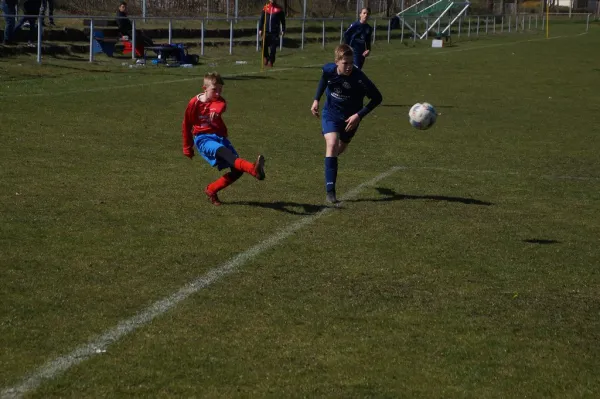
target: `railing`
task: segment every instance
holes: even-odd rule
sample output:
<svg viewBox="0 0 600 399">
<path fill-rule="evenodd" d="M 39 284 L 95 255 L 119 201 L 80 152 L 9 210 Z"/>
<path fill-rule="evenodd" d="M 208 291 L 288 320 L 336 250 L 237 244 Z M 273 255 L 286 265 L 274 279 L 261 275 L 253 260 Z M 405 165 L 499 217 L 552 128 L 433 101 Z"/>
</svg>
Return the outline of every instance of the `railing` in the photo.
<svg viewBox="0 0 600 399">
<path fill-rule="evenodd" d="M 447 16 L 447 21 L 451 25 L 456 23 L 456 27 L 449 26 L 442 31 L 442 18 L 431 18 L 438 25 L 437 32 L 450 33 L 460 38 L 466 34 L 468 38 L 480 36 L 484 31 L 485 35 L 491 34 L 498 34 L 538 30 L 543 29 L 546 16 L 537 14 L 524 14 L 501 16 L 485 15 L 469 16 L 463 15 Z M 288 26 L 301 23 L 292 29 L 300 29 L 300 48 L 304 49 L 307 38 L 307 23 L 320 25 L 320 37 L 315 38 L 324 49 L 327 41 L 342 42 L 344 30 L 354 20 L 339 18 L 312 19 L 288 18 Z M 206 40 L 205 33 L 208 24 L 227 24 L 229 32 L 229 54 L 233 54 L 234 42 L 235 22 L 234 18 L 158 17 L 146 17 L 146 21 L 160 22 L 168 26 L 168 44 L 173 43 L 173 22 L 190 22 L 199 27 L 199 44 L 201 56 L 205 55 Z M 399 35 L 394 35 L 392 28 L 392 19 L 384 18 L 374 18 L 369 22 L 374 27 L 373 42 L 377 40 L 377 32 L 383 29 L 387 29 L 387 43 L 398 39 L 402 42 L 406 39 L 416 40 L 422 39 L 408 29 L 405 33 L 404 24 L 400 24 Z M 94 33 L 97 21 L 115 20 L 115 16 L 63 16 L 55 15 L 53 20 L 57 21 L 70 19 L 89 20 L 89 62 L 94 62 L 95 58 L 93 47 L 94 41 Z M 42 63 L 43 16 L 30 15 L 37 20 L 37 39 L 36 50 L 38 63 Z M 241 23 L 251 21 L 256 21 L 255 33 L 256 52 L 260 51 L 261 36 L 257 33 L 260 29 L 259 23 L 255 17 L 239 17 L 236 22 Z M 144 17 L 130 17 L 133 26 L 132 39 L 132 46 L 135 50 L 136 38 L 135 32 L 139 23 L 143 23 Z M 572 14 L 571 16 L 586 18 L 585 30 L 588 31 L 592 14 Z M 429 18 L 422 18 L 414 21 L 414 30 L 417 31 L 417 24 L 422 23 L 429 29 Z M 326 33 L 335 31 L 339 22 L 339 36 L 328 37 Z M 279 49 L 283 49 L 283 37 L 280 37 Z M 132 51 L 132 59 L 136 58 L 135 51 Z M 564 14 L 549 14 L 553 16 L 558 15 L 568 17 Z"/>
</svg>

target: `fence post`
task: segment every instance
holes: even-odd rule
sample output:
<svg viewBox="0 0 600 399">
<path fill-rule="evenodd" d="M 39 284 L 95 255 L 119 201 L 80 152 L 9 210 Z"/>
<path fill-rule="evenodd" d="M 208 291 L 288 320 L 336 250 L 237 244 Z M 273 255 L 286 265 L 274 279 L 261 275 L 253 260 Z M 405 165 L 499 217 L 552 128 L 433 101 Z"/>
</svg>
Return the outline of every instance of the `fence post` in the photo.
<svg viewBox="0 0 600 399">
<path fill-rule="evenodd" d="M 229 54 L 232 55 L 233 49 L 233 21 L 229 21 L 230 23 L 230 37 L 229 50 Z"/>
<path fill-rule="evenodd" d="M 373 26 L 373 32 L 372 43 L 375 43 L 376 35 L 376 27 L 377 21 L 375 18 Z"/>
<path fill-rule="evenodd" d="M 391 19 L 389 19 L 388 22 L 388 27 L 387 42 L 390 43 L 391 26 Z"/>
<path fill-rule="evenodd" d="M 479 37 L 480 23 L 480 18 L 481 17 L 477 16 L 477 21 L 476 32 L 476 36 Z"/>
<path fill-rule="evenodd" d="M 303 19 L 302 22 L 301 40 L 301 49 L 304 49 L 305 31 L 305 19 Z"/>
<path fill-rule="evenodd" d="M 417 32 L 417 20 L 415 19 L 414 25 L 414 29 L 413 42 L 416 42 Z"/>
<path fill-rule="evenodd" d="M 509 14 L 508 23 L 508 33 L 511 33 L 511 28 L 512 24 L 511 20 L 511 16 Z"/>
<path fill-rule="evenodd" d="M 204 21 L 203 19 L 201 22 L 201 56 L 204 56 Z"/>
<path fill-rule="evenodd" d="M 502 16 L 501 19 L 501 33 L 505 32 L 504 31 L 504 16 Z"/>
<path fill-rule="evenodd" d="M 279 50 L 282 51 L 283 41 L 283 36 L 282 31 L 280 26 L 279 44 Z"/>
<path fill-rule="evenodd" d="M 257 20 L 256 35 L 256 52 L 259 52 L 260 44 L 259 46 L 261 36 L 259 32 L 260 28 L 259 26 L 260 22 L 258 21 Z"/>
<path fill-rule="evenodd" d="M 468 37 L 472 36 L 471 35 L 471 19 L 469 16 L 468 23 Z"/>
<path fill-rule="evenodd" d="M 42 59 L 41 51 L 42 49 L 42 32 L 43 20 L 43 16 L 38 16 L 37 31 L 37 63 L 41 65 Z"/>
<path fill-rule="evenodd" d="M 461 16 L 458 21 L 458 33 L 457 37 L 460 38 L 461 32 L 461 28 L 462 16 Z"/>
<path fill-rule="evenodd" d="M 94 23 L 93 18 L 90 18 L 90 39 L 89 44 L 90 46 L 89 61 L 91 64 L 94 60 L 94 51 L 93 47 L 94 41 Z"/>
<path fill-rule="evenodd" d="M 404 18 L 402 18 L 401 31 L 401 38 L 400 36 L 401 43 L 403 43 L 404 37 L 404 22 L 405 24 Z"/>
<path fill-rule="evenodd" d="M 488 35 L 488 18 L 486 15 L 485 20 L 485 34 Z"/>
<path fill-rule="evenodd" d="M 131 40 L 132 46 L 132 59 L 136 59 L 136 21 L 134 18 L 132 21 L 132 36 Z"/>
<path fill-rule="evenodd" d="M 325 20 L 323 20 L 322 23 L 322 47 L 324 50 L 325 46 Z"/>
<path fill-rule="evenodd" d="M 590 18 L 591 14 L 588 14 L 587 17 L 586 28 L 586 32 L 590 31 L 589 30 L 589 28 Z"/>
<path fill-rule="evenodd" d="M 172 44 L 172 21 L 173 20 L 169 19 L 169 25 L 168 40 L 168 44 Z"/>
</svg>

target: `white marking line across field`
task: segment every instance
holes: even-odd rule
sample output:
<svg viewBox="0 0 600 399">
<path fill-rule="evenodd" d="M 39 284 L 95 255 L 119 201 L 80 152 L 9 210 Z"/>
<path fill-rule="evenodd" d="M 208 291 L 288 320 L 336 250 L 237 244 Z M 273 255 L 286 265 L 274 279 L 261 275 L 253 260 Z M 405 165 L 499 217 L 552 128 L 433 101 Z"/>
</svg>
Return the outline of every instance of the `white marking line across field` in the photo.
<svg viewBox="0 0 600 399">
<path fill-rule="evenodd" d="M 176 83 L 199 80 L 203 79 L 203 76 L 196 76 L 198 77 L 167 80 L 115 86 L 105 86 L 85 89 L 60 92 L 49 92 L 25 94 L 5 95 L 0 95 L 0 98 L 32 97 L 37 96 L 55 96 L 82 93 L 86 93 L 124 89 L 165 84 Z M 586 34 L 586 32 L 580 34 L 559 36 L 552 37 L 548 39 L 544 38 L 539 38 L 486 45 L 470 47 L 462 49 L 455 49 L 437 52 L 431 54 L 441 55 L 452 54 L 456 52 L 471 51 L 518 44 L 564 38 L 574 37 L 578 37 Z M 273 68 L 270 73 L 286 71 L 301 68 L 319 67 L 324 64 L 310 64 L 299 67 Z M 223 78 L 254 75 L 260 73 L 259 71 L 250 71 L 246 72 L 233 74 L 224 74 Z M 423 51 L 407 52 L 401 55 L 421 55 L 426 53 Z M 378 58 L 379 56 L 375 55 L 368 58 Z"/>
<path fill-rule="evenodd" d="M 46 380 L 51 380 L 75 365 L 79 364 L 100 353 L 126 335 L 144 326 L 156 318 L 164 314 L 184 300 L 222 278 L 233 273 L 240 267 L 265 251 L 275 246 L 288 237 L 332 211 L 335 207 L 327 207 L 313 215 L 307 216 L 275 233 L 261 242 L 232 258 L 223 264 L 210 270 L 206 274 L 187 284 L 176 292 L 154 303 L 130 318 L 122 321 L 99 336 L 84 344 L 67 354 L 50 361 L 29 375 L 18 385 L 1 390 L 0 398 L 19 398 L 35 389 Z M 366 182 L 359 185 L 342 197 L 342 201 L 354 198 L 366 187 L 371 186 L 404 167 L 396 166 Z"/>
</svg>

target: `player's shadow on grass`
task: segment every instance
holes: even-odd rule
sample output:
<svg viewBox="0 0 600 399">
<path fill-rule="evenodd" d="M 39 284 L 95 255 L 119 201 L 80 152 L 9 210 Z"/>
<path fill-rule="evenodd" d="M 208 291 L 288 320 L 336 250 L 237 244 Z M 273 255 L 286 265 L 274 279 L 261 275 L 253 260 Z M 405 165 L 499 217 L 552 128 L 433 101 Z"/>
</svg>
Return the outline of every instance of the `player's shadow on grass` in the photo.
<svg viewBox="0 0 600 399">
<path fill-rule="evenodd" d="M 224 202 L 223 205 L 235 205 L 250 206 L 270 209 L 287 213 L 300 216 L 307 216 L 315 214 L 328 207 L 325 205 L 320 205 L 308 204 L 285 201 L 266 202 L 250 201 L 234 201 L 232 202 Z"/>
<path fill-rule="evenodd" d="M 534 244 L 541 244 L 539 245 L 555 244 L 560 243 L 560 241 L 549 239 L 543 239 L 534 238 L 530 239 L 526 239 L 522 241 L 527 243 Z"/>
<path fill-rule="evenodd" d="M 384 197 L 365 199 L 348 200 L 347 202 L 380 202 L 406 200 L 428 200 L 461 203 L 471 205 L 490 206 L 495 204 L 471 198 L 455 197 L 435 195 L 418 195 L 400 194 L 391 189 L 379 187 L 375 189 Z"/>
</svg>

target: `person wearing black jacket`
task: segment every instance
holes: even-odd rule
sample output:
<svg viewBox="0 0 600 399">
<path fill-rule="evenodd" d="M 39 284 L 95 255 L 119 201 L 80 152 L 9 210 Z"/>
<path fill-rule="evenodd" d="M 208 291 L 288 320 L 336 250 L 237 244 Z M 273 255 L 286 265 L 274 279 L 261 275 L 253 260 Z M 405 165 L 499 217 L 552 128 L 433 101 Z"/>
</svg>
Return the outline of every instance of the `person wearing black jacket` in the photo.
<svg viewBox="0 0 600 399">
<path fill-rule="evenodd" d="M 282 36 L 285 34 L 286 23 L 285 22 L 285 14 L 282 8 L 273 0 L 269 0 L 269 3 L 263 7 L 261 14 L 259 28 L 259 34 L 264 36 L 263 59 L 264 65 L 272 67 L 275 61 L 276 53 L 280 32 Z"/>
<path fill-rule="evenodd" d="M 35 46 L 33 43 L 37 35 L 37 16 L 40 10 L 42 0 L 25 0 L 23 4 L 23 9 L 24 15 L 14 29 L 13 33 L 15 33 L 20 30 L 21 30 L 25 23 L 29 23 L 28 45 L 31 47 Z"/>
<path fill-rule="evenodd" d="M 5 21 L 5 25 L 3 41 L 4 45 L 12 44 L 13 40 L 13 36 L 15 27 L 16 7 L 19 0 L 1 0 L 1 6 L 2 12 L 4 16 Z"/>
<path fill-rule="evenodd" d="M 124 36 L 127 36 L 132 41 L 132 36 L 133 28 L 131 20 L 128 18 L 127 7 L 127 2 L 122 1 L 119 6 L 116 16 L 116 20 L 119 32 Z M 136 44 L 143 43 L 145 47 L 154 45 L 152 39 L 146 36 L 138 30 L 136 30 Z"/>
</svg>

